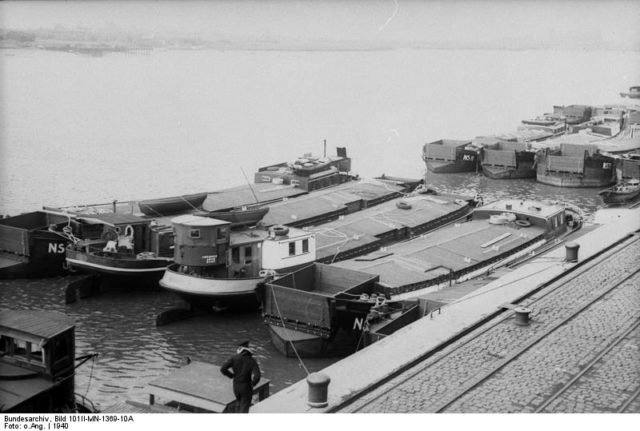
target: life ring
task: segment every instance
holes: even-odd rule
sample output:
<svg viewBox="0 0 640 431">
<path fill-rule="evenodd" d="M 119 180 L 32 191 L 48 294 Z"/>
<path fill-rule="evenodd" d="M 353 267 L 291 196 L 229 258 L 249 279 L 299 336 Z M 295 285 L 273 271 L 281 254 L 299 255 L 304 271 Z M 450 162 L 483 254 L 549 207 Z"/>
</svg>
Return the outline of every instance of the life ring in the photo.
<svg viewBox="0 0 640 431">
<path fill-rule="evenodd" d="M 397 208 L 407 210 L 412 208 L 411 204 L 408 203 L 404 201 L 398 201 L 396 204 Z"/>
<path fill-rule="evenodd" d="M 285 226 L 280 225 L 276 225 L 276 226 L 271 227 L 271 231 L 272 231 L 274 235 L 279 236 L 283 236 L 289 233 L 289 228 Z"/>
<path fill-rule="evenodd" d="M 530 227 L 531 225 L 531 223 L 529 221 L 525 220 L 517 220 L 516 219 L 515 224 L 521 227 Z"/>
<path fill-rule="evenodd" d="M 128 224 L 125 228 L 125 232 L 124 235 L 129 237 L 133 238 L 134 234 L 134 230 L 133 226 L 129 225 Z"/>
<path fill-rule="evenodd" d="M 468 202 L 462 199 L 455 199 L 455 203 L 461 206 L 467 206 L 468 204 Z"/>
</svg>

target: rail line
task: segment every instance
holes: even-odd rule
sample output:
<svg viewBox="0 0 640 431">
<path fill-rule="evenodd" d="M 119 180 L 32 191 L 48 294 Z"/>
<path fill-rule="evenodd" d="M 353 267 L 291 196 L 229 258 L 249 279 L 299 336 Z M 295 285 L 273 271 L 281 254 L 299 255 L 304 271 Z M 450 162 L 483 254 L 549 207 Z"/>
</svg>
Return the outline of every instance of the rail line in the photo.
<svg viewBox="0 0 640 431">
<path fill-rule="evenodd" d="M 609 281 L 609 287 L 602 290 L 569 314 L 518 349 L 491 366 L 491 368 L 478 375 L 453 394 L 428 409 L 429 412 L 441 412 L 446 410 L 449 406 L 481 384 L 538 343 L 550 334 L 563 326 L 592 305 L 639 273 L 639 268 L 614 280 Z M 378 387 L 383 388 L 389 385 L 397 387 L 409 381 L 419 374 L 458 351 L 466 345 L 471 343 L 483 334 L 495 329 L 506 320 L 513 317 L 513 313 L 505 313 L 505 315 L 496 318 L 485 327 L 471 333 L 471 336 L 451 349 L 440 352 L 441 354 L 422 366 L 418 366 L 412 371 L 402 376 L 402 380 L 394 379 Z M 583 276 L 593 270 L 592 268 L 583 268 L 557 280 L 541 289 L 535 299 L 527 302 L 527 306 L 539 303 L 565 285 L 579 277 Z M 598 262 L 603 263 L 613 260 L 618 253 L 632 245 L 637 245 L 639 240 L 638 236 L 634 235 L 599 257 Z M 351 411 L 359 411 L 379 400 L 389 396 L 385 391 L 369 399 L 363 399 L 364 403 Z M 638 396 L 637 392 L 628 403 L 629 405 Z M 584 292 L 572 292 L 579 296 L 587 294 Z"/>
<path fill-rule="evenodd" d="M 552 395 L 543 403 L 535 409 L 535 413 L 543 412 L 550 404 L 562 396 L 569 389 L 573 387 L 597 364 L 610 352 L 627 338 L 628 335 L 640 326 L 640 318 L 635 318 L 630 325 L 628 325 L 616 334 L 616 338 L 608 345 L 595 357 L 578 373 L 569 381 Z M 640 388 L 636 391 L 635 396 L 632 396 L 630 401 L 625 402 L 624 408 L 634 400 L 637 395 Z"/>
<path fill-rule="evenodd" d="M 543 340 L 550 334 L 565 325 L 589 307 L 620 286 L 625 282 L 640 272 L 640 269 L 638 269 L 616 281 L 613 285 L 605 289 L 595 297 L 579 307 L 568 316 L 552 326 L 548 329 L 534 338 L 519 349 L 500 362 L 499 364 L 464 386 L 462 390 L 446 399 L 445 401 L 439 403 L 433 412 L 443 412 L 448 407 L 460 398 L 473 390 L 495 374 L 509 364 Z M 599 356 L 604 355 L 602 352 Z"/>
</svg>

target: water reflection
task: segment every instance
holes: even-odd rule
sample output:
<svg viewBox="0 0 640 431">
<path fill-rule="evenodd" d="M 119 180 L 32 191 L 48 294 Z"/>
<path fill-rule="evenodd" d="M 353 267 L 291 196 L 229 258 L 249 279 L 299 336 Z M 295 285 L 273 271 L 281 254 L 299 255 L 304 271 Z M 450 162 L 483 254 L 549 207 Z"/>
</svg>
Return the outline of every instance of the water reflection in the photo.
<svg viewBox="0 0 640 431">
<path fill-rule="evenodd" d="M 68 305 L 64 304 L 65 285 L 75 277 L 57 277 L 40 280 L 0 280 L 0 308 L 48 310 L 63 312 L 76 320 L 76 355 L 99 352 L 97 359 L 86 363 L 77 369 L 76 392 L 87 396 L 95 403 L 104 407 L 123 399 L 133 399 L 145 403 L 148 395 L 144 387 L 148 382 L 183 364 L 186 356 L 194 360 L 220 364 L 230 355 L 234 353 L 239 341 L 250 340 L 256 351 L 256 356 L 266 377 L 272 380 L 272 393 L 305 377 L 305 372 L 296 359 L 284 358 L 270 345 L 267 331 L 258 313 L 236 314 L 202 315 L 159 328 L 155 328 L 155 318 L 158 313 L 176 304 L 176 297 L 164 291 L 138 291 L 113 289 Z M 320 369 L 331 363 L 331 359 L 305 360 L 305 365 L 312 371 Z"/>
</svg>

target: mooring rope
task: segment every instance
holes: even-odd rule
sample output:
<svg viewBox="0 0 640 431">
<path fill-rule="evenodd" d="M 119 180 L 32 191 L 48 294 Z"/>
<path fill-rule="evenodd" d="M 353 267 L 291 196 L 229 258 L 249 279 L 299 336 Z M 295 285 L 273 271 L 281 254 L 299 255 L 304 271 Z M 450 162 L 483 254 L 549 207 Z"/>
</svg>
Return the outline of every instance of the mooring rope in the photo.
<svg viewBox="0 0 640 431">
<path fill-rule="evenodd" d="M 85 393 L 83 397 L 86 398 L 90 387 L 92 382 L 94 368 L 96 355 L 92 359 L 92 363 L 90 372 L 89 379 Z"/>
</svg>

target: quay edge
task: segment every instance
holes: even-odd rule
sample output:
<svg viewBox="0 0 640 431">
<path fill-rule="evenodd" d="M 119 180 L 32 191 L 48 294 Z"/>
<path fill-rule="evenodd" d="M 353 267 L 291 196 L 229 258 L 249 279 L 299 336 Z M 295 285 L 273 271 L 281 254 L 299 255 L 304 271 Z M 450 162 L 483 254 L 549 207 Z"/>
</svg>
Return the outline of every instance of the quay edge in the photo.
<svg viewBox="0 0 640 431">
<path fill-rule="evenodd" d="M 252 407 L 251 413 L 311 413 L 334 412 L 365 394 L 385 381 L 419 362 L 440 346 L 464 333 L 498 312 L 500 304 L 516 302 L 541 286 L 555 279 L 624 239 L 640 230 L 640 208 L 630 209 L 607 209 L 597 220 L 602 225 L 571 241 L 581 246 L 578 263 L 565 262 L 565 248 L 560 248 L 530 262 L 481 288 L 462 301 L 448 305 L 441 314 L 432 319 L 424 318 L 404 328 L 393 335 L 377 342 L 371 346 L 322 370 L 331 380 L 328 390 L 328 406 L 321 408 L 312 408 L 307 403 L 308 384 L 304 379 Z M 386 361 L 379 361 L 382 356 Z"/>
</svg>

